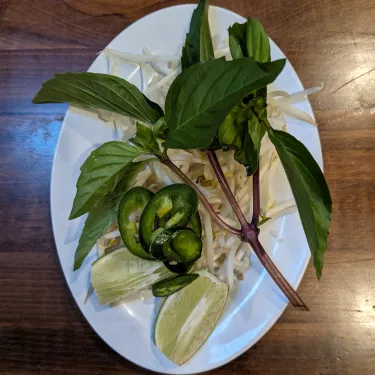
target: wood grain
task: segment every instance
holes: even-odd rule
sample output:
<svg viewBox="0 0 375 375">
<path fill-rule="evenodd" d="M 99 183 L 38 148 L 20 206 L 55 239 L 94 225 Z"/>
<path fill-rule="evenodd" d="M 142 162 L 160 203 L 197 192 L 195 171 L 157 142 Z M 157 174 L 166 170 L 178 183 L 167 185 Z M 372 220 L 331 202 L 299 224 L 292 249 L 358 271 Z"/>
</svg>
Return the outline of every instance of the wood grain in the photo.
<svg viewBox="0 0 375 375">
<path fill-rule="evenodd" d="M 49 184 L 53 155 L 66 105 L 33 106 L 31 100 L 41 83 L 55 72 L 86 70 L 98 52 L 116 35 L 134 21 L 150 12 L 186 1 L 138 0 L 0 0 L 0 295 L 0 374 L 140 374 L 148 372 L 125 360 L 109 349 L 93 331 L 78 310 L 64 281 L 55 250 L 49 216 Z M 237 374 L 372 375 L 375 367 L 375 211 L 374 207 L 375 177 L 373 162 L 375 155 L 375 4 L 372 0 L 323 0 L 318 2 L 305 0 L 261 0 L 254 2 L 243 0 L 212 0 L 211 4 L 225 7 L 241 14 L 260 18 L 271 36 L 286 54 L 306 87 L 324 81 L 324 91 L 311 100 L 318 121 L 324 155 L 325 173 L 333 196 L 334 210 L 323 278 L 320 283 L 316 281 L 313 269 L 309 267 L 299 290 L 311 311 L 304 313 L 288 308 L 276 325 L 253 348 L 231 363 L 212 372 Z"/>
</svg>

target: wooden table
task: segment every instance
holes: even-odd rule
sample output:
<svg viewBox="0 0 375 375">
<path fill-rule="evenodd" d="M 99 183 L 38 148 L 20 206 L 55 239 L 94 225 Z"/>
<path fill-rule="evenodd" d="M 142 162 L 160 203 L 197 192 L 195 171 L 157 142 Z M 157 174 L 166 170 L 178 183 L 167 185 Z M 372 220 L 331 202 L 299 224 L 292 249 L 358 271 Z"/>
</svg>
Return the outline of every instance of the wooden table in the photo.
<svg viewBox="0 0 375 375">
<path fill-rule="evenodd" d="M 90 327 L 73 301 L 59 265 L 54 244 L 49 215 L 49 189 L 52 160 L 66 105 L 34 106 L 30 101 L 42 83 L 55 72 L 85 71 L 101 49 L 116 35 L 135 20 L 155 10 L 184 2 L 172 0 L 0 0 L 0 317 L 0 374 L 131 374 L 148 372 L 123 359 L 106 346 Z M 319 283 L 315 278 L 313 268 L 309 266 L 299 291 L 312 311 L 305 313 L 289 308 L 260 342 L 233 362 L 212 372 L 238 374 L 370 375 L 375 373 L 375 212 L 374 208 L 375 182 L 374 164 L 375 152 L 375 6 L 374 0 L 293 0 L 256 1 L 234 0 L 216 0 L 212 4 L 225 7 L 244 15 L 259 17 L 272 37 L 291 61 L 306 87 L 324 81 L 325 91 L 311 99 L 318 122 L 324 154 L 325 172 L 333 197 L 334 211 L 323 278 Z"/>
</svg>

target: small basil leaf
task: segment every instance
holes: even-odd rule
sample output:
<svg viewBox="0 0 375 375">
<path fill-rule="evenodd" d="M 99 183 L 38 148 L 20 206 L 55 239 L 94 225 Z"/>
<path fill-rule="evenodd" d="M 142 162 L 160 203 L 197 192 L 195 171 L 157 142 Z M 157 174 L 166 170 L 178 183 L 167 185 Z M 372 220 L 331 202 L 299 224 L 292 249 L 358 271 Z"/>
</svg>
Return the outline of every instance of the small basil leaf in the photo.
<svg viewBox="0 0 375 375">
<path fill-rule="evenodd" d="M 81 167 L 81 173 L 77 183 L 77 191 L 72 210 L 69 219 L 73 219 L 78 217 L 89 211 L 108 194 L 112 192 L 122 177 L 125 168 L 134 158 L 147 152 L 147 150 L 140 149 L 132 146 L 126 143 L 116 141 L 112 141 L 104 144 L 92 152 Z"/>
<path fill-rule="evenodd" d="M 221 125 L 218 133 L 219 141 L 222 146 L 235 146 L 238 148 L 242 148 L 242 138 L 244 131 L 244 125 L 246 121 L 246 117 L 244 114 L 247 108 L 241 105 L 236 105 L 232 110 L 227 116 L 224 121 Z"/>
<path fill-rule="evenodd" d="M 163 111 L 157 104 L 152 102 L 144 96 L 138 88 L 125 80 L 115 76 L 105 74 L 93 73 L 67 73 L 63 74 L 56 74 L 54 78 L 44 83 L 41 89 L 36 95 L 32 102 L 37 104 L 48 103 L 65 102 L 69 104 L 84 107 L 101 109 L 106 110 L 135 118 L 148 123 L 155 123 L 159 118 L 163 116 Z"/>
<path fill-rule="evenodd" d="M 120 181 L 113 192 L 96 205 L 89 213 L 79 240 L 79 243 L 75 253 L 74 270 L 76 270 L 80 268 L 84 260 L 100 237 L 114 220 L 117 215 L 120 202 L 123 195 L 133 186 L 135 178 L 139 172 L 143 170 L 150 160 L 146 160 L 141 162 L 134 162 L 129 164 L 124 173 Z"/>
<path fill-rule="evenodd" d="M 250 175 L 254 173 L 258 165 L 258 161 L 257 152 L 254 147 L 254 145 L 251 138 L 247 128 L 246 128 L 243 135 L 242 143 L 242 147 L 235 152 L 235 160 L 241 164 L 247 167 L 248 175 Z"/>
<path fill-rule="evenodd" d="M 249 17 L 247 21 L 246 38 L 246 44 L 247 56 L 252 58 L 256 61 L 262 63 L 269 62 L 271 58 L 270 53 L 270 44 L 268 36 L 265 32 L 263 26 L 259 20 L 255 20 Z"/>
<path fill-rule="evenodd" d="M 327 247 L 328 226 L 331 218 L 332 206 L 332 202 L 329 190 L 323 174 L 319 166 L 305 146 L 299 141 L 291 135 L 285 132 L 274 130 L 270 127 L 267 128 L 269 137 L 276 148 L 290 184 L 297 206 L 302 223 L 312 255 L 317 278 L 320 279 L 322 271 L 324 259 L 324 254 Z"/>
<path fill-rule="evenodd" d="M 246 34 L 247 24 L 245 23 L 243 24 L 235 23 L 229 27 L 228 31 L 229 35 L 229 45 L 231 54 L 233 59 L 238 59 L 244 57 L 248 57 L 246 46 Z"/>
<path fill-rule="evenodd" d="M 143 148 L 149 150 L 150 152 L 154 152 L 159 150 L 159 146 L 157 142 L 154 137 L 153 130 L 144 125 L 141 124 L 137 122 L 136 127 L 136 134 L 134 138 L 130 139 L 130 142 L 141 148 Z"/>
<path fill-rule="evenodd" d="M 236 149 L 235 156 L 235 160 L 246 167 L 249 175 L 253 174 L 258 166 L 258 162 L 261 138 L 264 136 L 265 128 L 259 121 L 256 115 L 252 111 L 249 104 L 248 106 L 242 103 L 234 107 L 220 127 L 218 133 L 221 146 L 230 146 Z"/>
<path fill-rule="evenodd" d="M 198 6 L 193 12 L 191 20 L 189 32 L 186 36 L 186 41 L 182 51 L 181 64 L 183 70 L 199 62 L 206 62 L 214 59 L 214 52 L 208 18 L 208 11 L 209 5 L 207 0 L 201 0 Z"/>
<path fill-rule="evenodd" d="M 155 139 L 160 138 L 165 139 L 167 131 L 167 125 L 165 120 L 163 116 L 162 118 L 159 119 L 153 127 L 153 134 Z"/>
<path fill-rule="evenodd" d="M 107 203 L 101 202 L 89 212 L 83 229 L 80 237 L 78 246 L 75 253 L 74 266 L 74 271 L 80 268 L 84 260 L 92 249 L 95 244 L 100 237 L 110 225 L 113 221 L 116 216 L 116 211 L 113 206 Z"/>
<path fill-rule="evenodd" d="M 249 111 L 249 117 L 250 117 L 248 121 L 248 132 L 251 137 L 252 142 L 255 149 L 257 153 L 257 157 L 259 157 L 260 148 L 262 139 L 264 136 L 266 131 L 266 127 L 258 118 L 252 111 Z"/>
<path fill-rule="evenodd" d="M 262 25 L 259 20 L 255 20 L 249 17 L 246 23 L 242 24 L 236 23 L 228 29 L 229 37 L 229 46 L 233 59 L 237 59 L 243 57 L 249 57 L 258 62 L 263 63 L 269 62 L 271 58 L 270 53 L 270 44 L 269 39 Z"/>
<path fill-rule="evenodd" d="M 243 58 L 238 60 L 228 61 L 220 59 L 201 64 L 194 65 L 180 74 L 170 87 L 166 100 L 166 112 L 165 117 L 168 127 L 168 135 L 164 147 L 173 148 L 202 148 L 209 147 L 221 125 L 232 108 L 250 93 L 274 81 L 285 65 L 285 59 L 265 64 L 259 64 L 248 58 Z"/>
<path fill-rule="evenodd" d="M 132 162 L 127 165 L 124 169 L 122 173 L 121 178 L 116 186 L 113 191 L 104 198 L 105 201 L 111 201 L 127 192 L 131 188 L 138 173 L 145 169 L 146 165 L 153 161 L 159 160 L 155 158 L 151 158 L 138 162 Z"/>
<path fill-rule="evenodd" d="M 248 105 L 246 132 L 241 138 L 243 144 L 235 154 L 236 160 L 246 166 L 248 175 L 253 174 L 258 166 L 261 142 L 266 130 L 264 125 L 268 125 L 267 114 L 267 105 L 266 101 L 267 95 L 267 88 L 263 87 L 255 91 L 243 99 L 243 103 Z M 270 46 L 268 37 L 261 24 L 258 20 L 254 20 L 249 17 L 246 23 L 242 24 L 235 23 L 229 30 L 229 42 L 232 58 L 237 59 L 243 57 L 249 57 L 256 61 L 261 63 L 270 61 Z"/>
</svg>

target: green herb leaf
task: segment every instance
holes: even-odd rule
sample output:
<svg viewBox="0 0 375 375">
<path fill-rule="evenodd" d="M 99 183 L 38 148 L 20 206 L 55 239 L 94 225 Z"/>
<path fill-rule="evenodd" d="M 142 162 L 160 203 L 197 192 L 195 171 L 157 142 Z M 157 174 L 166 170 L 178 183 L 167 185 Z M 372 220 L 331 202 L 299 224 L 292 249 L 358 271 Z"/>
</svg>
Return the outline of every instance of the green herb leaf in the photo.
<svg viewBox="0 0 375 375">
<path fill-rule="evenodd" d="M 250 135 L 247 128 L 246 128 L 243 135 L 241 148 L 238 149 L 235 154 L 235 160 L 248 168 L 248 174 L 250 175 L 254 173 L 258 166 L 258 162 L 257 151 L 256 151 Z"/>
<path fill-rule="evenodd" d="M 95 244 L 100 237 L 110 225 L 113 221 L 116 216 L 116 211 L 114 207 L 110 204 L 101 202 L 92 209 L 89 213 L 80 237 L 78 246 L 75 253 L 74 266 L 74 271 L 80 268 L 84 260 L 92 249 Z"/>
<path fill-rule="evenodd" d="M 232 108 L 250 93 L 274 81 L 285 65 L 285 59 L 265 64 L 259 64 L 248 58 L 238 59 L 239 60 L 227 61 L 221 59 L 210 61 L 204 64 L 198 64 L 181 73 L 173 83 L 169 90 L 166 100 L 166 113 L 165 117 L 168 127 L 168 135 L 164 147 L 173 148 L 202 148 L 209 147 L 219 128 Z"/>
<path fill-rule="evenodd" d="M 258 166 L 259 153 L 261 140 L 265 132 L 265 127 L 259 122 L 258 118 L 251 109 L 251 103 L 247 104 L 241 103 L 233 108 L 233 109 L 228 115 L 223 123 L 220 127 L 218 132 L 219 140 L 221 146 L 229 146 L 236 149 L 235 156 L 236 161 L 242 164 L 248 168 L 248 173 L 253 174 Z"/>
<path fill-rule="evenodd" d="M 78 217 L 89 211 L 108 194 L 112 192 L 123 176 L 126 166 L 136 157 L 147 152 L 147 150 L 137 148 L 125 143 L 116 141 L 112 141 L 104 144 L 92 152 L 81 167 L 81 173 L 77 183 L 77 191 L 72 210 L 69 219 L 73 219 Z"/>
<path fill-rule="evenodd" d="M 84 260 L 92 249 L 95 244 L 100 237 L 106 230 L 116 217 L 122 196 L 133 186 L 135 178 L 139 172 L 143 170 L 150 160 L 146 160 L 141 162 L 136 162 L 130 163 L 126 169 L 122 178 L 112 193 L 105 197 L 103 201 L 98 203 L 89 213 L 79 240 L 79 243 L 75 253 L 74 270 L 76 270 L 80 268 Z"/>
<path fill-rule="evenodd" d="M 242 148 L 242 140 L 241 138 L 245 129 L 244 125 L 246 121 L 246 113 L 247 108 L 240 104 L 235 106 L 227 116 L 224 121 L 221 125 L 219 129 L 218 135 L 220 144 L 224 146 L 235 146 L 238 148 Z"/>
<path fill-rule="evenodd" d="M 332 206 L 332 202 L 329 190 L 323 174 L 319 166 L 305 146 L 299 141 L 291 135 L 285 132 L 274 130 L 270 127 L 267 128 L 270 139 L 275 146 L 287 176 L 295 199 L 302 223 L 312 255 L 317 277 L 320 279 L 322 271 L 324 259 L 324 254 L 327 247 L 328 226 L 331 218 Z"/>
<path fill-rule="evenodd" d="M 266 101 L 267 95 L 267 89 L 265 87 L 256 91 L 244 99 L 244 103 L 248 103 L 249 109 L 247 112 L 248 117 L 245 131 L 248 135 L 243 134 L 241 137 L 243 144 L 236 153 L 236 160 L 247 167 L 247 173 L 250 175 L 254 173 L 258 166 L 261 141 L 265 133 L 265 127 L 268 123 L 267 116 L 267 105 Z M 249 17 L 246 23 L 242 24 L 235 23 L 229 30 L 229 42 L 231 53 L 234 60 L 243 57 L 251 57 L 255 62 L 270 62 L 270 46 L 268 37 L 261 24 L 258 20 L 254 20 Z"/>
<path fill-rule="evenodd" d="M 63 102 L 83 107 L 101 109 L 106 110 L 135 118 L 148 123 L 155 123 L 163 114 L 162 109 L 155 103 L 146 98 L 137 87 L 123 79 L 111 75 L 95 73 L 67 73 L 63 74 L 56 74 L 54 78 L 44 83 L 41 89 L 33 99 L 34 104 Z"/>
<path fill-rule="evenodd" d="M 153 131 L 154 137 L 155 139 L 160 138 L 165 139 L 167 131 L 167 125 L 164 117 L 161 117 L 156 123 L 153 127 Z"/>
<path fill-rule="evenodd" d="M 159 151 L 159 145 L 156 140 L 153 133 L 153 130 L 150 128 L 137 122 L 136 127 L 136 134 L 134 138 L 130 139 L 130 142 L 141 148 L 142 148 L 146 149 L 152 153 L 155 152 Z"/>
<path fill-rule="evenodd" d="M 205 0 L 201 0 L 198 6 L 193 12 L 191 20 L 189 32 L 186 36 L 186 41 L 182 51 L 181 63 L 183 71 L 184 70 L 197 63 L 201 62 L 203 63 L 214 59 L 214 52 L 208 18 L 208 14 L 209 2 Z"/>
<path fill-rule="evenodd" d="M 112 201 L 118 197 L 123 195 L 125 193 L 132 187 L 133 187 L 134 181 L 139 172 L 145 169 L 146 165 L 153 161 L 159 161 L 155 158 L 148 158 L 150 159 L 143 160 L 139 162 L 132 162 L 127 165 L 124 169 L 122 176 L 118 183 L 112 192 L 105 197 L 105 201 Z"/>
<path fill-rule="evenodd" d="M 248 57 L 252 58 L 256 61 L 265 63 L 270 61 L 271 58 L 270 53 L 270 44 L 268 36 L 265 32 L 263 27 L 260 21 L 252 19 L 249 17 L 247 21 L 246 40 L 246 46 Z"/>
<path fill-rule="evenodd" d="M 266 131 L 266 127 L 262 124 L 258 117 L 252 112 L 250 112 L 248 123 L 248 132 L 251 138 L 254 148 L 255 149 L 257 153 L 257 157 L 259 157 L 260 148 L 262 139 L 264 136 Z"/>
<path fill-rule="evenodd" d="M 228 31 L 229 35 L 229 45 L 231 54 L 233 59 L 237 59 L 245 57 L 248 57 L 246 46 L 246 35 L 247 23 L 241 24 L 235 23 L 229 27 Z"/>
<path fill-rule="evenodd" d="M 270 44 L 269 39 L 262 25 L 259 20 L 255 20 L 249 17 L 246 23 L 242 24 L 236 23 L 228 29 L 229 35 L 229 46 L 233 59 L 237 59 L 243 57 L 249 57 L 258 62 L 265 63 L 270 61 Z"/>
</svg>

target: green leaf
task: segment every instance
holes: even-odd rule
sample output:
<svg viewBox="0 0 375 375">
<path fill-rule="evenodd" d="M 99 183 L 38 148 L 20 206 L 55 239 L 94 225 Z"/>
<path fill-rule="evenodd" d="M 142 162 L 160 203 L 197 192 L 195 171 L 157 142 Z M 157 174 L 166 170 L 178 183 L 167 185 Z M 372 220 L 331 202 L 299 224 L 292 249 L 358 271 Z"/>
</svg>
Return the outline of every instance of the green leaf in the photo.
<svg viewBox="0 0 375 375">
<path fill-rule="evenodd" d="M 228 29 L 229 37 L 229 46 L 233 59 L 237 59 L 243 57 L 249 57 L 257 62 L 264 63 L 269 62 L 271 58 L 270 53 L 270 44 L 269 39 L 262 25 L 259 20 L 255 20 L 249 17 L 246 23 L 242 24 L 236 23 Z"/>
<path fill-rule="evenodd" d="M 208 11 L 209 5 L 207 0 L 201 0 L 198 6 L 193 12 L 191 20 L 189 32 L 186 36 L 186 41 L 182 51 L 181 63 L 183 71 L 184 70 L 197 63 L 201 62 L 203 63 L 214 59 L 214 52 L 208 18 Z"/>
<path fill-rule="evenodd" d="M 244 126 L 246 122 L 246 112 L 247 108 L 240 104 L 235 106 L 227 116 L 224 121 L 221 125 L 218 133 L 219 141 L 222 146 L 234 146 L 238 148 L 242 148 L 242 137 L 245 129 Z"/>
<path fill-rule="evenodd" d="M 220 145 L 223 146 L 229 146 L 236 149 L 235 156 L 235 160 L 247 167 L 249 175 L 254 173 L 258 165 L 259 153 L 261 140 L 265 132 L 265 128 L 259 121 L 257 116 L 253 112 L 251 108 L 251 103 L 247 104 L 241 103 L 233 108 L 233 109 L 228 115 L 223 123 L 220 127 L 218 132 Z"/>
<path fill-rule="evenodd" d="M 130 139 L 130 142 L 141 148 L 143 148 L 151 152 L 152 153 L 159 151 L 159 145 L 156 140 L 153 133 L 153 130 L 150 128 L 137 122 L 136 127 L 136 134 L 134 138 Z"/>
<path fill-rule="evenodd" d="M 247 21 L 246 40 L 246 47 L 248 56 L 254 59 L 255 61 L 263 63 L 269 62 L 271 58 L 270 53 L 270 44 L 268 36 L 265 32 L 263 27 L 260 21 L 252 19 L 249 17 Z"/>
<path fill-rule="evenodd" d="M 319 166 L 305 146 L 299 141 L 291 135 L 285 132 L 274 130 L 270 127 L 267 128 L 270 139 L 275 146 L 286 173 L 295 199 L 302 223 L 312 255 L 317 277 L 320 279 L 322 271 L 324 259 L 324 254 L 327 247 L 328 226 L 331 218 L 332 206 L 332 202 L 329 190 L 323 174 Z"/>
<path fill-rule="evenodd" d="M 114 200 L 116 198 L 121 195 L 121 196 L 130 189 L 133 185 L 135 177 L 144 169 L 146 165 L 153 161 L 159 160 L 155 158 L 148 158 L 150 159 L 143 160 L 139 162 L 134 162 L 130 163 L 125 167 L 121 178 L 116 186 L 112 192 L 105 197 L 105 200 L 110 201 Z"/>
<path fill-rule="evenodd" d="M 92 152 L 81 167 L 81 173 L 77 183 L 77 191 L 72 210 L 69 219 L 73 219 L 78 217 L 89 211 L 108 194 L 112 192 L 122 177 L 126 166 L 137 156 L 147 153 L 147 150 L 137 148 L 125 143 L 116 141 L 112 141 L 104 144 Z"/>
<path fill-rule="evenodd" d="M 266 130 L 264 126 L 268 124 L 267 115 L 267 105 L 266 101 L 267 95 L 267 88 L 263 87 L 245 98 L 243 102 L 248 103 L 249 109 L 247 112 L 248 117 L 246 127 L 246 133 L 241 135 L 241 139 L 243 144 L 236 153 L 236 160 L 247 167 L 247 173 L 250 175 L 254 173 L 258 166 L 261 142 Z M 246 23 L 242 24 L 235 23 L 229 30 L 229 45 L 233 59 L 238 59 L 242 57 L 249 57 L 257 62 L 264 63 L 270 61 L 270 46 L 268 37 L 261 24 L 258 20 L 254 20 L 249 17 Z"/>
<path fill-rule="evenodd" d="M 266 131 L 266 127 L 262 124 L 258 117 L 254 113 L 249 111 L 250 114 L 248 122 L 248 132 L 250 136 L 255 150 L 256 150 L 258 156 L 259 158 L 259 154 L 261 145 L 262 138 L 264 137 Z"/>
<path fill-rule="evenodd" d="M 78 246 L 75 253 L 74 266 L 74 271 L 80 268 L 84 260 L 92 249 L 95 244 L 100 237 L 110 225 L 113 221 L 116 216 L 116 211 L 114 207 L 110 204 L 101 202 L 93 209 L 89 213 L 80 237 Z"/>
<path fill-rule="evenodd" d="M 79 240 L 79 243 L 75 253 L 74 270 L 76 270 L 80 268 L 83 262 L 97 241 L 113 221 L 117 215 L 119 204 L 123 195 L 131 188 L 138 173 L 143 170 L 150 160 L 144 160 L 146 161 L 130 163 L 126 169 L 122 178 L 112 193 L 105 197 L 103 201 L 98 203 L 89 213 Z"/>
<path fill-rule="evenodd" d="M 248 58 L 238 59 L 239 60 L 227 61 L 221 59 L 210 61 L 204 64 L 194 65 L 180 74 L 170 87 L 166 100 L 166 112 L 165 117 L 168 127 L 168 135 L 164 147 L 173 148 L 202 148 L 209 147 L 219 128 L 232 108 L 250 93 L 274 81 L 285 65 L 285 59 L 265 64 L 259 64 Z"/>
<path fill-rule="evenodd" d="M 246 128 L 243 135 L 242 144 L 241 148 L 236 151 L 235 156 L 235 160 L 248 168 L 248 175 L 253 174 L 257 168 L 258 162 L 257 152 L 254 147 L 254 145 L 251 138 L 247 128 Z"/>
<path fill-rule="evenodd" d="M 164 117 L 161 117 L 156 123 L 153 127 L 153 132 L 155 140 L 156 139 L 160 138 L 165 139 L 167 131 L 167 125 Z"/>
<path fill-rule="evenodd" d="M 238 58 L 248 57 L 246 46 L 246 35 L 247 23 L 241 24 L 235 23 L 229 27 L 228 31 L 229 37 L 229 45 L 231 54 L 233 59 L 240 59 Z"/>
<path fill-rule="evenodd" d="M 137 87 L 123 79 L 111 75 L 95 73 L 67 73 L 63 74 L 56 74 L 54 78 L 44 83 L 41 89 L 33 99 L 33 103 L 59 103 L 64 102 L 69 104 L 83 107 L 101 109 L 106 110 L 135 118 L 148 123 L 155 123 L 163 114 L 162 109 L 155 103 L 146 98 Z"/>
</svg>

